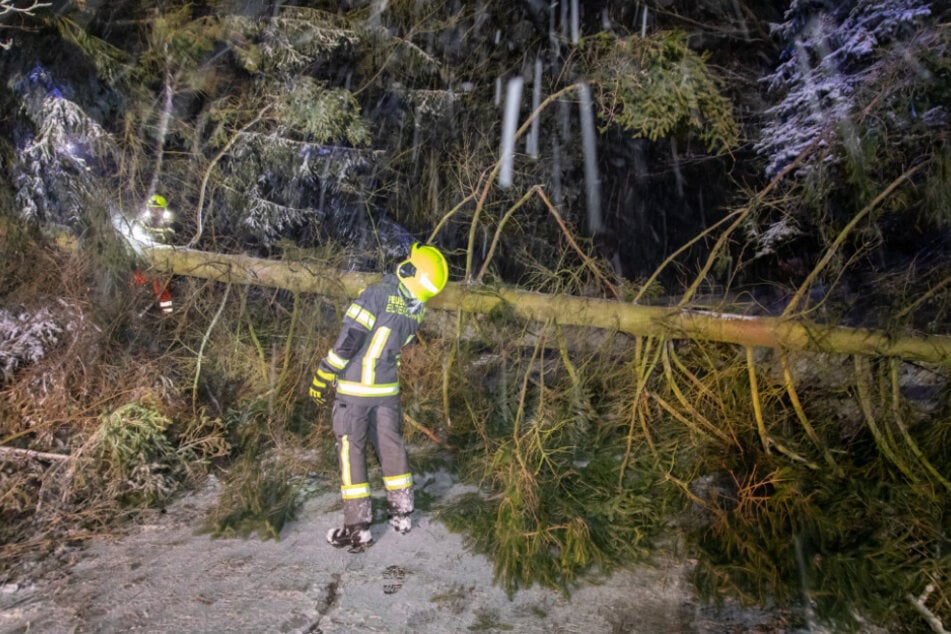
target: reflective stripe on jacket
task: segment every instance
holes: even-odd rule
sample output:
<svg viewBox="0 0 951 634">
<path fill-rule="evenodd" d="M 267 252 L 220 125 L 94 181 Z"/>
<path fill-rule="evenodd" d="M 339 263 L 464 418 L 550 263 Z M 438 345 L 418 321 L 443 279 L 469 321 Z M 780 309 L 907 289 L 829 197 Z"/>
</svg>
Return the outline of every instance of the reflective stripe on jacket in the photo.
<svg viewBox="0 0 951 634">
<path fill-rule="evenodd" d="M 349 307 L 343 319 L 343 326 L 335 344 L 324 361 L 337 372 L 336 392 L 339 398 L 365 403 L 383 404 L 399 402 L 399 381 L 398 374 L 401 348 L 412 340 L 419 328 L 425 313 L 424 306 L 412 314 L 399 288 L 399 281 L 394 274 L 386 274 L 383 279 L 367 288 Z"/>
</svg>

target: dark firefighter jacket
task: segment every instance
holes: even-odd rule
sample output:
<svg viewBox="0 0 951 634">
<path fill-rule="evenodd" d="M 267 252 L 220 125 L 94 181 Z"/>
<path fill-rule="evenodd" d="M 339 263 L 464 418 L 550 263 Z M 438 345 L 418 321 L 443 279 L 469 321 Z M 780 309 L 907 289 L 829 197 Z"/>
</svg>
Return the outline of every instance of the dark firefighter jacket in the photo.
<svg viewBox="0 0 951 634">
<path fill-rule="evenodd" d="M 337 398 L 343 401 L 369 405 L 399 405 L 399 382 L 398 375 L 401 348 L 412 341 L 424 317 L 425 307 L 418 303 L 414 308 L 399 290 L 400 282 L 394 274 L 387 274 L 378 282 L 366 288 L 349 307 L 343 319 L 343 326 L 335 343 L 320 365 L 330 367 L 337 377 L 336 388 Z"/>
</svg>

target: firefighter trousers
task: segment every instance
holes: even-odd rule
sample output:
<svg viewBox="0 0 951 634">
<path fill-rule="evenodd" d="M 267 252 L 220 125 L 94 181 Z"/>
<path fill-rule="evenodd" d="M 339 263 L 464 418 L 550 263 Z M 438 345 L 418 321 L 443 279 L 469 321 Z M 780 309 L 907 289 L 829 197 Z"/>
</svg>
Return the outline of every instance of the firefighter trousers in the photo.
<svg viewBox="0 0 951 634">
<path fill-rule="evenodd" d="M 402 417 L 399 405 L 393 406 L 374 405 L 365 406 L 348 402 L 342 402 L 338 399 L 334 405 L 332 417 L 341 476 L 341 491 L 344 513 L 344 524 L 348 526 L 372 523 L 372 514 L 366 457 L 367 443 L 372 446 L 380 462 L 390 514 L 410 514 L 414 509 L 413 483 L 402 433 Z"/>
</svg>

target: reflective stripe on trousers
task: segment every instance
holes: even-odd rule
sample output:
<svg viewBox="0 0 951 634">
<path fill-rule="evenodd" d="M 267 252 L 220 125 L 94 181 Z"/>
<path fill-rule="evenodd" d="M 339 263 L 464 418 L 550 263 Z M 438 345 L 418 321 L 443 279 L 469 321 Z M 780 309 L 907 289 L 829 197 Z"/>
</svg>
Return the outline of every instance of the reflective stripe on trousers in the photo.
<svg viewBox="0 0 951 634">
<path fill-rule="evenodd" d="M 397 406 L 363 406 L 338 401 L 333 406 L 333 426 L 336 438 L 341 477 L 341 492 L 344 510 L 344 523 L 348 525 L 370 522 L 372 518 L 369 501 L 370 490 L 368 480 L 366 461 L 367 440 L 375 450 L 381 466 L 388 501 L 393 512 L 408 513 L 413 511 L 413 484 L 402 434 L 401 409 Z"/>
</svg>

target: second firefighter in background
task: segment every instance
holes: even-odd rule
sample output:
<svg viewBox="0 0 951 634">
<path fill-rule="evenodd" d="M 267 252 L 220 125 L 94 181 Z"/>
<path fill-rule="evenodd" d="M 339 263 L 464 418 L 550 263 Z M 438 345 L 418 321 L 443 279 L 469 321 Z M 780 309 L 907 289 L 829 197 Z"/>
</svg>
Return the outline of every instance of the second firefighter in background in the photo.
<svg viewBox="0 0 951 634">
<path fill-rule="evenodd" d="M 164 196 L 156 194 L 149 198 L 142 212 L 129 226 L 129 238 L 134 241 L 133 250 L 139 255 L 142 246 L 168 245 L 175 232 L 176 215 L 169 208 L 167 200 Z M 130 282 L 131 286 L 151 286 L 157 304 L 163 314 L 168 315 L 173 312 L 173 302 L 170 278 L 152 275 L 141 263 L 133 271 Z"/>
<path fill-rule="evenodd" d="M 326 539 L 333 545 L 359 552 L 373 543 L 369 528 L 372 518 L 366 458 L 367 443 L 371 444 L 379 457 L 389 511 L 389 523 L 399 533 L 408 533 L 412 526 L 410 516 L 414 509 L 413 481 L 403 437 L 398 373 L 402 348 L 413 340 L 424 318 L 426 301 L 440 293 L 448 281 L 448 264 L 435 246 L 413 244 L 408 258 L 397 267 L 396 274 L 389 273 L 362 292 L 346 311 L 341 330 L 332 348 L 320 362 L 311 384 L 310 395 L 319 404 L 323 403 L 330 386 L 336 389 L 332 417 L 340 468 L 344 519 L 344 527 L 329 529 Z"/>
</svg>

